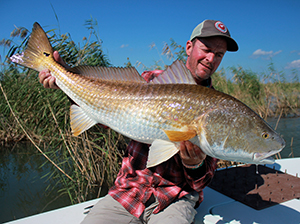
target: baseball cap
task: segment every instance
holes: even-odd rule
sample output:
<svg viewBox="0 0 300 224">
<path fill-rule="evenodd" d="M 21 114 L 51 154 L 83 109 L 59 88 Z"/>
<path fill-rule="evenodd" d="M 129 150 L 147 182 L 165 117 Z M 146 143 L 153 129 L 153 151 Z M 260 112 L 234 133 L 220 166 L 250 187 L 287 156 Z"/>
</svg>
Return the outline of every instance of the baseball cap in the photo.
<svg viewBox="0 0 300 224">
<path fill-rule="evenodd" d="M 227 51 L 236 51 L 238 50 L 238 46 L 236 42 L 231 36 L 228 29 L 221 21 L 215 20 L 204 20 L 204 21 L 195 27 L 190 38 L 191 42 L 194 38 L 201 37 L 205 37 L 220 36 L 225 38 L 227 42 Z"/>
</svg>

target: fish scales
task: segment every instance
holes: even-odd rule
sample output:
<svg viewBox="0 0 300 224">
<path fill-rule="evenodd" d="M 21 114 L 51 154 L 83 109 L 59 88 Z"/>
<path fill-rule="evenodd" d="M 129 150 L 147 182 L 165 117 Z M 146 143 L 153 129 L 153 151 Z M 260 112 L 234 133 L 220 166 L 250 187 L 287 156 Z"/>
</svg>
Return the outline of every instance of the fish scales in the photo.
<svg viewBox="0 0 300 224">
<path fill-rule="evenodd" d="M 74 135 L 78 135 L 98 123 L 103 124 L 128 137 L 141 142 L 151 144 L 148 159 L 147 167 L 158 165 L 174 155 L 178 152 L 178 142 L 188 140 L 199 146 L 207 155 L 221 159 L 257 164 L 264 163 L 273 163 L 274 159 L 270 157 L 276 153 L 280 152 L 285 145 L 284 140 L 260 117 L 242 102 L 228 95 L 209 88 L 196 85 L 191 75 L 182 62 L 176 61 L 150 84 L 146 83 L 134 68 L 106 68 L 100 67 L 78 66 L 68 70 L 54 61 L 52 48 L 45 33 L 36 22 L 24 53 L 20 55 L 12 55 L 11 60 L 16 63 L 40 71 L 48 68 L 56 79 L 57 85 L 77 104 L 71 106 L 70 114 L 72 131 Z"/>
<path fill-rule="evenodd" d="M 159 129 L 165 125 L 167 129 L 171 126 L 180 129 L 184 125 L 189 125 L 194 118 L 195 120 L 195 110 L 199 110 L 199 105 L 202 104 L 195 100 L 186 101 L 187 94 L 190 94 L 183 85 L 161 85 L 141 84 L 119 83 L 107 82 L 101 83 L 95 82 L 87 83 L 86 84 L 89 89 L 89 93 L 96 92 L 93 96 L 93 100 L 89 101 L 84 98 L 90 99 L 89 94 L 82 94 L 78 93 L 78 90 L 72 90 L 77 97 L 72 98 L 76 103 L 81 105 L 86 103 L 86 107 L 94 108 L 96 114 L 101 114 L 101 118 L 95 118 L 101 123 L 107 124 L 107 121 L 112 119 L 112 117 L 117 117 L 117 121 L 116 126 L 123 122 L 127 125 L 129 129 L 134 126 L 135 120 L 139 120 L 142 126 L 148 126 Z M 73 86 L 86 85 L 82 80 L 78 79 L 78 83 L 75 82 Z M 176 92 L 179 94 L 170 94 L 170 92 Z M 132 117 L 131 124 L 128 120 Z M 183 117 L 183 119 L 178 119 L 179 117 Z M 185 110 L 185 108 L 189 108 L 189 110 Z M 115 126 L 110 123 L 109 125 Z"/>
<path fill-rule="evenodd" d="M 85 104 L 86 108 L 93 108 L 88 112 L 96 120 L 100 123 L 110 126 L 126 136 L 129 132 L 134 139 L 142 141 L 145 135 L 139 136 L 143 132 L 139 131 L 142 127 L 148 127 L 155 133 L 162 129 L 171 129 L 179 130 L 184 125 L 189 125 L 195 118 L 195 110 L 199 113 L 203 113 L 206 105 L 215 105 L 219 104 L 215 100 L 211 100 L 209 104 L 205 102 L 200 102 L 207 100 L 206 94 L 212 94 L 209 88 L 204 87 L 200 88 L 194 85 L 187 89 L 187 84 L 161 85 L 156 85 L 124 82 L 100 81 L 89 79 L 83 76 L 79 76 L 71 73 L 64 74 L 60 69 L 54 69 L 53 75 L 62 80 L 60 87 L 79 105 Z M 202 101 L 193 98 L 194 96 L 201 96 Z M 136 127 L 134 132 L 131 127 Z M 217 97 L 213 97 L 213 99 L 218 99 Z M 58 76 L 62 74 L 62 78 Z M 121 122 L 125 125 L 120 125 Z M 131 117 L 135 118 L 130 120 Z"/>
</svg>

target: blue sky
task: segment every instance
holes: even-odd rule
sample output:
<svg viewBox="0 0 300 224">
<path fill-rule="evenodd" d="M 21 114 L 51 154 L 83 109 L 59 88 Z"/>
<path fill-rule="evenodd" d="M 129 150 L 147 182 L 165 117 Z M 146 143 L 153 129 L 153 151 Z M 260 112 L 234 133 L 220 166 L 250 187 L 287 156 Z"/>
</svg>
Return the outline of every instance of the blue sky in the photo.
<svg viewBox="0 0 300 224">
<path fill-rule="evenodd" d="M 103 49 L 112 64 L 116 66 L 124 66 L 128 57 L 132 64 L 140 62 L 149 67 L 161 58 L 160 54 L 165 42 L 170 43 L 170 38 L 174 39 L 177 43 L 185 46 L 186 42 L 189 38 L 194 27 L 205 19 L 214 19 L 222 21 L 228 28 L 232 36 L 239 44 L 240 50 L 234 53 L 227 52 L 219 68 L 227 68 L 231 66 L 241 66 L 245 69 L 249 69 L 260 74 L 268 71 L 268 66 L 272 60 L 277 70 L 290 75 L 292 69 L 300 70 L 300 25 L 300 0 L 288 0 L 284 1 L 274 0 L 247 1 L 235 0 L 222 1 L 216 0 L 196 1 L 188 0 L 184 1 L 172 0 L 165 1 L 161 0 L 146 1 L 142 0 L 136 1 L 131 0 L 123 1 L 105 0 L 82 1 L 56 0 L 19 0 L 9 1 L 0 0 L 0 14 L 1 28 L 0 39 L 8 37 L 15 26 L 21 26 L 31 30 L 33 23 L 37 21 L 47 30 L 58 27 L 58 23 L 52 8 L 51 3 L 57 14 L 61 33 L 70 33 L 73 40 L 77 43 L 81 42 L 83 37 L 89 35 L 89 31 L 84 26 L 85 21 L 92 17 L 98 21 L 99 35 L 103 43 Z M 163 57 L 165 64 L 172 64 L 169 60 Z M 157 49 L 149 47 L 154 43 Z M 0 48 L 0 52 L 3 56 L 3 48 Z M 139 67 L 139 72 L 143 68 Z"/>
</svg>

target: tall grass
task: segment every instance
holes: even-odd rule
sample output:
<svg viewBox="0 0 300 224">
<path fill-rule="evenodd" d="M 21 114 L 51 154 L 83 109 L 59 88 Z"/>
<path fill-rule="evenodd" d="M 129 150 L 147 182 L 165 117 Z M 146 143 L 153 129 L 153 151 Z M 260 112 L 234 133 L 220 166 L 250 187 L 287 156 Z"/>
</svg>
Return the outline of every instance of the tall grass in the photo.
<svg viewBox="0 0 300 224">
<path fill-rule="evenodd" d="M 84 134 L 78 137 L 72 137 L 69 124 L 69 111 L 70 103 L 65 94 L 59 90 L 46 89 L 38 82 L 37 73 L 31 70 L 18 67 L 7 61 L 3 66 L 0 77 L 2 94 L 0 94 L 0 138 L 2 144 L 30 139 L 36 147 L 56 168 L 53 173 L 49 173 L 47 178 L 55 179 L 59 185 L 63 186 L 61 193 L 68 194 L 71 202 L 74 203 L 84 201 L 92 197 L 99 196 L 107 191 L 102 188 L 111 186 L 119 169 L 123 151 L 126 146 L 125 138 L 111 130 L 106 130 L 98 126 L 93 128 Z M 68 34 L 59 35 L 60 31 L 54 29 L 47 32 L 51 43 L 64 59 L 66 63 L 72 66 L 82 64 L 110 66 L 109 61 L 103 53 L 101 47 L 101 41 L 95 31 L 97 23 L 95 20 L 87 20 L 86 25 L 89 32 L 87 37 L 84 37 L 81 44 L 75 44 L 70 35 Z M 14 38 L 21 38 L 22 42 L 20 46 L 13 45 L 8 54 L 9 56 L 19 51 L 23 51 L 28 39 L 28 32 L 24 35 L 25 29 L 16 29 L 12 34 Z M 5 41 L 2 43 L 11 43 L 14 41 L 9 42 Z"/>
<path fill-rule="evenodd" d="M 119 134 L 109 129 L 107 130 L 99 126 L 94 127 L 78 137 L 73 137 L 70 132 L 69 119 L 69 111 L 70 103 L 63 91 L 46 89 L 38 82 L 37 73 L 31 70 L 21 68 L 7 62 L 2 67 L 0 77 L 2 93 L 0 97 L 0 139 L 2 144 L 30 139 L 36 147 L 56 168 L 54 172 L 48 174 L 47 178 L 54 180 L 61 186 L 65 186 L 61 190 L 60 194 L 68 194 L 72 203 L 80 202 L 106 193 L 108 187 L 112 185 L 119 169 L 123 153 L 128 140 Z M 232 95 L 244 102 L 263 117 L 293 114 L 298 115 L 300 91 L 300 82 L 288 82 L 287 80 L 277 79 L 270 80 L 276 72 L 270 68 L 270 75 L 265 75 L 263 80 L 259 78 L 257 74 L 239 67 L 233 67 L 228 69 L 232 76 L 231 80 L 226 75 L 228 70 L 222 69 L 213 75 L 213 83 L 216 89 Z M 51 43 L 69 65 L 72 66 L 81 64 L 110 66 L 108 59 L 102 51 L 101 41 L 96 32 L 97 21 L 92 19 L 85 22 L 88 30 L 88 36 L 83 38 L 82 43 L 76 44 L 72 39 L 70 34 L 59 35 L 60 31 L 52 29 L 47 32 Z M 28 38 L 28 31 L 24 28 L 17 28 L 12 34 L 12 40 L 3 40 L 0 44 L 7 45 L 13 45 L 8 54 L 9 56 L 23 50 Z M 171 60 L 179 59 L 185 61 L 186 57 L 184 47 L 171 40 L 171 44 L 165 43 L 162 54 Z M 164 69 L 167 64 L 160 58 L 151 69 Z M 13 44 L 16 37 L 22 40 L 20 45 Z M 226 165 L 231 165 L 229 161 L 222 161 Z M 126 65 L 131 66 L 130 60 Z M 156 47 L 154 43 L 152 47 Z"/>
<path fill-rule="evenodd" d="M 240 67 L 232 67 L 228 70 L 232 75 L 232 79 L 226 78 L 224 69 L 217 72 L 213 75 L 213 83 L 216 89 L 233 96 L 246 104 L 262 117 L 266 119 L 267 117 L 290 116 L 300 116 L 299 106 L 300 98 L 300 82 L 292 82 L 282 81 L 279 79 L 273 79 L 265 83 L 264 80 L 269 79 L 272 74 L 261 79 L 259 78 L 258 74 L 251 71 L 247 71 Z"/>
</svg>

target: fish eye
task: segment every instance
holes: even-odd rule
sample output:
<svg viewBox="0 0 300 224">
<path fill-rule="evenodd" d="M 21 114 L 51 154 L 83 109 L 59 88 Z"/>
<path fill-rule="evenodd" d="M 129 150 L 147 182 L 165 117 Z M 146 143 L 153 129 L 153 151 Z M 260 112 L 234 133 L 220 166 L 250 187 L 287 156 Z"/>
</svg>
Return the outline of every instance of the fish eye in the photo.
<svg viewBox="0 0 300 224">
<path fill-rule="evenodd" d="M 264 132 L 263 131 L 262 136 L 264 139 L 268 139 L 269 138 L 269 134 L 266 132 Z"/>
<path fill-rule="evenodd" d="M 43 53 L 46 57 L 50 56 L 50 53 L 44 52 Z"/>
</svg>

